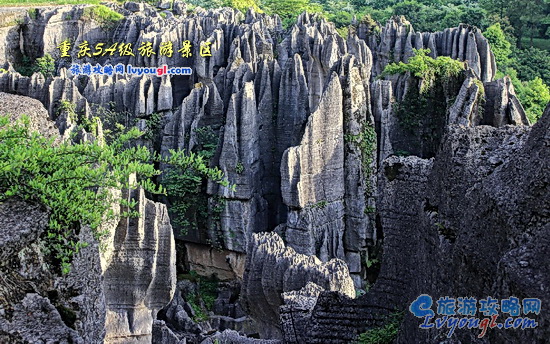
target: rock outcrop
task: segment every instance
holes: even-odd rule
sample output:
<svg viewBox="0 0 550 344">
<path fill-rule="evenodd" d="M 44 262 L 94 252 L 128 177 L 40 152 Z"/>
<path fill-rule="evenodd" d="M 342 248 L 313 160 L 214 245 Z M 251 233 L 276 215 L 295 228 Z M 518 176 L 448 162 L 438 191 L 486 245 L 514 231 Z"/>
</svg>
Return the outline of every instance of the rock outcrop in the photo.
<svg viewBox="0 0 550 344">
<path fill-rule="evenodd" d="M 110 252 L 104 256 L 104 278 L 105 300 L 107 312 L 106 321 L 106 335 L 105 342 L 110 343 L 150 343 L 153 324 L 157 312 L 165 306 L 172 299 L 175 290 L 176 276 L 175 260 L 176 256 L 174 237 L 165 205 L 151 201 L 145 198 L 144 190 L 140 189 L 123 193 L 124 198 L 130 201 L 135 200 L 137 204 L 136 209 L 140 214 L 138 218 L 122 218 L 116 227 L 110 229 L 112 241 L 108 243 Z"/>
<path fill-rule="evenodd" d="M 232 189 L 206 180 L 199 188 L 203 203 L 195 205 L 202 219 L 189 228 L 169 223 L 170 199 L 163 199 L 169 207 L 147 200 L 141 190 L 123 196 L 137 199 L 141 217 L 107 225 L 112 229 L 107 251 L 100 255 L 96 244 L 81 253 L 75 264 L 92 259 L 92 273 L 81 278 L 98 288 L 89 288 L 75 276 L 56 281 L 62 294 L 54 300 L 44 293 L 49 287 L 37 287 L 9 302 L 17 308 L 14 319 L 3 319 L 1 330 L 9 340 L 20 339 L 13 326 L 23 326 L 22 312 L 39 305 L 60 338 L 89 343 L 105 335 L 109 343 L 202 341 L 259 342 L 229 331 L 213 335 L 209 331 L 223 327 L 247 333 L 241 311 L 231 305 L 233 316 L 216 315 L 206 324 L 197 324 L 181 287 L 173 298 L 175 283 L 173 229 L 178 240 L 189 242 L 181 262 L 206 274 L 216 270 L 227 279 L 241 279 L 243 256 L 247 260 L 240 296 L 263 337 L 281 339 L 289 343 L 348 343 L 364 330 L 384 324 L 387 315 L 402 310 L 420 294 L 467 296 L 529 296 L 548 301 L 543 292 L 548 284 L 544 255 L 548 250 L 548 133 L 550 109 L 532 129 L 508 77 L 496 81 L 495 57 L 479 29 L 465 25 L 434 33 L 418 33 L 402 16 L 390 19 L 377 37 L 370 23 L 360 23 L 343 39 L 331 24 L 316 15 L 303 13 L 286 33 L 278 16 L 228 9 L 190 11 L 178 0 L 169 11 L 166 0 L 158 2 L 158 8 L 140 2 L 108 6 L 125 16 L 110 30 L 85 15 L 86 5 L 41 8 L 24 15 L 24 23 L 0 28 L 0 60 L 7 72 L 0 74 L 0 91 L 31 97 L 42 103 L 64 138 L 81 129 L 77 121 L 98 116 L 105 122 L 136 125 L 148 134 L 141 142 L 165 157 L 173 149 L 207 153 L 210 166 L 218 166 L 236 187 Z M 431 57 L 446 56 L 465 62 L 466 69 L 455 77 L 434 81 L 434 86 L 424 94 L 424 81 L 408 74 L 379 78 L 388 62 L 407 62 L 416 49 L 428 49 Z M 192 76 L 73 76 L 66 70 L 72 63 L 192 66 Z M 103 41 L 131 43 L 134 48 L 149 41 L 157 52 L 162 42 L 173 42 L 174 55 L 77 57 L 78 45 L 86 40 L 93 44 Z M 27 254 L 39 256 L 15 242 L 37 241 L 39 230 L 26 229 L 4 244 L 3 257 L 20 268 L 28 264 Z M 33 59 L 48 53 L 56 57 L 56 76 L 21 76 L 14 68 L 23 56 Z M 406 315 L 398 342 L 428 342 L 436 340 L 439 331 L 419 331 L 416 318 Z M 79 304 L 74 327 L 61 323 L 54 309 Z M 378 279 L 365 296 L 355 299 L 355 288 L 363 288 L 377 277 L 369 263 L 382 258 Z M 524 333 L 534 343 L 548 337 L 545 316 L 537 330 Z M 494 342 L 518 340 L 516 332 L 497 332 L 488 335 Z M 71 58 L 59 58 L 58 45 L 65 39 L 72 40 Z M 187 41 L 193 45 L 192 55 L 185 57 L 175 51 Z M 74 285 L 79 297 L 73 300 L 63 295 L 64 286 Z M 200 57 L 200 42 L 210 42 L 212 57 Z M 472 332 L 457 331 L 458 341 L 475 343 Z M 217 305 L 236 304 L 227 295 L 218 297 Z M 120 117 L 109 118 L 97 106 L 107 107 Z M 2 113 L 22 111 L 11 103 Z M 220 254 L 199 248 L 210 246 L 222 249 Z M 67 112 L 66 103 L 74 105 L 74 114 Z"/>
<path fill-rule="evenodd" d="M 548 298 L 544 291 L 550 282 L 542 264 L 544 252 L 548 252 L 548 166 L 550 111 L 549 106 L 543 117 L 533 128 L 512 126 L 497 128 L 486 126 L 471 127 L 451 126 L 443 141 L 439 154 L 430 160 L 416 157 L 389 157 L 383 163 L 379 175 L 380 198 L 378 204 L 381 225 L 384 231 L 384 253 L 381 271 L 376 283 L 366 295 L 354 300 L 347 300 L 337 295 L 324 293 L 319 296 L 308 325 L 297 328 L 296 332 L 306 331 L 307 343 L 347 343 L 364 330 L 384 324 L 386 315 L 404 309 L 421 294 L 431 294 L 435 300 L 444 295 L 457 297 L 467 295 L 484 298 L 490 295 L 497 298 L 506 298 L 510 296 L 540 298 L 544 304 Z M 457 330 L 455 336 L 462 342 L 514 342 L 520 340 L 542 343 L 548 334 L 546 317 L 542 314 L 536 319 L 542 327 L 521 333 L 510 331 L 489 331 L 485 339 L 476 339 L 478 333 L 472 330 Z M 419 320 L 407 312 L 400 328 L 398 343 L 431 342 L 447 334 L 447 329 L 430 331 L 418 329 Z"/>
<path fill-rule="evenodd" d="M 315 283 L 318 287 L 328 291 L 333 291 L 351 298 L 355 296 L 355 289 L 347 267 L 343 261 L 336 259 L 324 263 L 314 256 L 308 256 L 297 253 L 290 247 L 286 247 L 282 239 L 276 233 L 262 233 L 253 235 L 247 258 L 247 266 L 241 292 L 250 315 L 259 323 L 265 325 L 260 327 L 260 334 L 266 338 L 281 338 L 279 326 L 279 308 L 283 303 L 282 293 L 286 292 L 295 291 L 304 287 L 310 282 Z"/>
<path fill-rule="evenodd" d="M 467 61 L 468 66 L 473 70 L 477 78 L 484 82 L 492 82 L 496 72 L 496 62 L 487 40 L 477 28 L 462 24 L 455 28 L 450 28 L 441 32 L 429 33 L 416 32 L 410 23 L 402 16 L 396 16 L 387 22 L 386 26 L 382 27 L 380 37 L 376 36 L 366 23 L 359 23 L 358 28 L 358 36 L 366 41 L 373 54 L 373 75 L 379 75 L 388 63 L 404 61 L 406 63 L 410 57 L 415 55 L 413 49 L 430 49 L 430 56 L 434 57 L 441 56 L 447 56 L 462 61 Z"/>
<path fill-rule="evenodd" d="M 60 276 L 49 266 L 43 237 L 48 225 L 48 210 L 29 202 L 11 198 L 0 204 L 0 225 L 2 253 L 0 296 L 2 312 L 0 316 L 0 342 L 32 342 L 39 340 L 47 342 L 106 343 L 150 343 L 153 324 L 157 312 L 171 301 L 175 288 L 175 244 L 166 206 L 146 199 L 142 189 L 122 193 L 128 201 L 135 199 L 139 218 L 117 218 L 102 225 L 102 229 L 107 231 L 108 237 L 100 243 L 94 237 L 89 227 L 82 227 L 78 239 L 89 244 L 74 255 L 70 274 Z M 30 128 L 53 136 L 57 130 L 49 119 L 47 111 L 33 99 L 14 95 L 0 94 L 0 108 L 16 118 L 24 114 L 29 116 Z M 121 205 L 112 205 L 116 215 L 121 213 Z M 27 103 L 25 107 L 19 106 L 20 102 Z"/>
</svg>

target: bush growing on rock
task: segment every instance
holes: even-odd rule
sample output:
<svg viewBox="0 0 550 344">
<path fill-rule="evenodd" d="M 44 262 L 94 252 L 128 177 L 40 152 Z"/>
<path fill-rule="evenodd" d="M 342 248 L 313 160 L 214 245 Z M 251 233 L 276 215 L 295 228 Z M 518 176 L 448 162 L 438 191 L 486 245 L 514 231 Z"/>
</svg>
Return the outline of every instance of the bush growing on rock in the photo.
<svg viewBox="0 0 550 344">
<path fill-rule="evenodd" d="M 146 191 L 156 194 L 166 194 L 164 186 L 157 185 L 150 179 L 162 173 L 154 167 L 154 163 L 163 163 L 185 171 L 192 170 L 225 186 L 230 185 L 224 178 L 222 171 L 217 168 L 209 168 L 201 156 L 193 153 L 187 155 L 181 151 L 171 151 L 167 158 L 152 153 L 144 146 L 129 146 L 129 142 L 143 135 L 136 127 L 122 134 L 110 144 L 102 144 L 99 140 L 74 144 L 67 141 L 57 144 L 51 139 L 30 130 L 30 121 L 26 118 L 11 124 L 8 116 L 0 116 L 0 202 L 12 196 L 41 203 L 50 208 L 49 228 L 45 238 L 53 263 L 59 264 L 63 273 L 69 272 L 71 259 L 74 253 L 87 244 L 78 241 L 77 237 L 80 226 L 89 225 L 97 238 L 101 238 L 100 223 L 115 217 L 111 205 L 117 202 L 128 207 L 129 211 L 122 213 L 121 216 L 135 216 L 135 202 L 127 202 L 115 199 L 110 189 L 135 189 L 142 186 Z M 137 178 L 135 183 L 130 182 L 130 176 L 136 174 Z"/>
<path fill-rule="evenodd" d="M 465 68 L 464 63 L 446 56 L 440 56 L 435 59 L 427 55 L 430 53 L 430 49 L 414 49 L 415 55 L 409 59 L 408 63 L 399 62 L 387 65 L 382 73 L 381 77 L 394 74 L 402 74 L 409 72 L 416 77 L 424 80 L 421 91 L 421 93 L 425 93 L 428 89 L 432 87 L 435 82 L 436 78 L 450 79 L 452 77 L 458 76 Z"/>
<path fill-rule="evenodd" d="M 101 27 L 106 30 L 110 30 L 114 28 L 118 22 L 124 18 L 123 15 L 113 10 L 106 6 L 102 5 L 97 5 L 95 6 L 86 7 L 83 11 L 82 19 L 86 19 L 93 20 L 99 23 Z"/>
</svg>

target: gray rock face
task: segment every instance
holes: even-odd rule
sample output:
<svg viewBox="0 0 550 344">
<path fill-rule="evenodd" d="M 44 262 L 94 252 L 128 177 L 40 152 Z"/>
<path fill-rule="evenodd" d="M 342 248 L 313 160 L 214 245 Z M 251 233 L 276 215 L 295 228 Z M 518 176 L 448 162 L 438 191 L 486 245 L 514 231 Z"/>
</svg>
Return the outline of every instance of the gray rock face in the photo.
<svg viewBox="0 0 550 344">
<path fill-rule="evenodd" d="M 414 55 L 413 49 L 431 49 L 431 57 L 446 56 L 462 61 L 466 61 L 477 77 L 484 82 L 492 81 L 496 72 L 496 64 L 494 55 L 491 51 L 488 42 L 477 28 L 462 24 L 457 27 L 434 33 L 416 33 L 410 23 L 403 16 L 397 16 L 390 19 L 382 30 L 379 41 L 376 39 L 365 23 L 360 23 L 358 28 L 359 38 L 364 39 L 373 53 L 374 64 L 373 69 L 373 75 L 379 75 L 388 63 L 403 61 L 407 62 L 410 57 Z"/>
<path fill-rule="evenodd" d="M 101 342 L 105 334 L 105 307 L 98 245 L 94 242 L 90 230 L 84 229 L 81 233 L 81 239 L 91 244 L 74 256 L 71 273 L 57 278 L 48 268 L 46 264 L 44 245 L 40 236 L 46 228 L 48 219 L 48 212 L 38 206 L 12 199 L 4 202 L 0 208 L 0 221 L 4 239 L 2 243 L 2 264 L 0 271 L 2 278 L 0 289 L 0 341 L 8 343 L 21 341 L 32 342 L 39 340 L 47 342 L 52 341 L 67 343 L 94 343 Z"/>
<path fill-rule="evenodd" d="M 66 326 L 56 308 L 52 305 L 48 299 L 36 294 L 27 294 L 20 304 L 15 306 L 14 312 L 10 324 L 2 323 L 1 331 L 10 333 L 12 337 L 3 337 L 10 342 L 14 341 L 35 342 L 39 337 L 41 341 L 47 342 L 68 343 L 84 343 L 83 339 L 72 329 Z"/>
<path fill-rule="evenodd" d="M 0 115 L 6 116 L 10 116 L 10 121 L 14 122 L 21 118 L 24 114 L 30 121 L 30 130 L 38 132 L 47 137 L 56 137 L 60 134 L 53 122 L 48 119 L 48 113 L 42 104 L 37 100 L 15 95 L 0 92 Z"/>
<path fill-rule="evenodd" d="M 247 261 L 247 266 L 241 291 L 249 314 L 259 323 L 266 326 L 260 326 L 260 334 L 267 338 L 276 338 L 281 336 L 279 326 L 279 306 L 283 305 L 282 293 L 301 289 L 311 281 L 324 290 L 330 290 L 349 297 L 354 297 L 355 289 L 347 267 L 343 261 L 336 259 L 324 263 L 314 256 L 308 256 L 297 253 L 291 247 L 286 247 L 282 239 L 275 233 L 253 234 L 253 240 L 250 245 Z"/>
<path fill-rule="evenodd" d="M 128 198 L 136 198 L 139 218 L 115 220 L 105 223 L 102 229 L 109 230 L 110 236 L 102 243 L 97 242 L 88 227 L 83 227 L 79 234 L 80 240 L 90 244 L 74 255 L 70 273 L 59 277 L 48 266 L 42 236 L 48 225 L 48 211 L 39 206 L 12 198 L 0 203 L 1 258 L 0 273 L 4 282 L 0 283 L 0 342 L 36 341 L 68 343 L 128 343 L 129 338 L 135 342 L 150 342 L 153 321 L 157 312 L 171 300 L 175 289 L 175 243 L 167 212 L 166 206 L 146 199 L 142 189 L 123 195 Z M 57 132 L 46 111 L 38 101 L 24 97 L 1 93 L 0 98 L 0 108 L 15 119 L 26 113 L 30 118 L 31 129 L 53 137 Z M 120 206 L 112 206 L 116 214 L 120 214 Z"/>
<path fill-rule="evenodd" d="M 310 326 L 298 329 L 308 332 L 308 343 L 347 343 L 364 330 L 384 323 L 384 315 L 403 309 L 421 294 L 426 293 L 434 297 L 472 295 L 483 298 L 490 294 L 497 298 L 518 297 L 537 297 L 545 302 L 547 295 L 543 292 L 550 282 L 542 262 L 548 249 L 548 179 L 550 106 L 542 118 L 533 128 L 508 126 L 497 128 L 485 126 L 472 127 L 451 126 L 443 141 L 440 153 L 433 159 L 422 159 L 415 157 L 389 157 L 384 161 L 380 171 L 378 188 L 382 190 L 378 204 L 381 224 L 384 231 L 384 253 L 382 269 L 375 285 L 366 295 L 355 300 L 346 300 L 336 295 L 321 294 L 312 313 Z M 471 330 L 459 330 L 456 334 L 458 341 L 477 343 L 518 341 L 520 336 L 531 342 L 542 342 L 548 334 L 548 328 L 541 327 L 527 332 L 492 331 L 483 339 L 476 339 L 477 334 Z M 397 342 L 433 342 L 447 331 L 425 331 L 418 328 L 419 320 L 406 312 Z M 537 321 L 541 324 L 547 323 L 546 315 L 541 314 Z"/>
<path fill-rule="evenodd" d="M 106 258 L 102 265 L 105 267 L 104 278 L 105 299 L 107 311 L 105 343 L 126 343 L 130 340 L 137 343 L 151 343 L 151 333 L 156 313 L 170 301 L 174 294 L 176 280 L 175 261 L 175 243 L 166 207 L 161 204 L 145 199 L 144 190 L 140 189 L 122 195 L 129 200 L 135 199 L 140 216 L 136 218 L 123 219 L 111 231 L 112 240 L 109 244 L 112 251 Z"/>
<path fill-rule="evenodd" d="M 201 344 L 214 344 L 218 342 L 222 343 L 233 344 L 279 344 L 283 343 L 279 340 L 269 340 L 249 338 L 245 337 L 241 335 L 236 331 L 230 330 L 225 330 L 222 332 L 214 335 L 208 338 L 201 342 Z"/>
<path fill-rule="evenodd" d="M 126 16 L 111 32 L 82 16 L 85 5 L 38 9 L 36 18 L 26 17 L 26 25 L 0 29 L 0 60 L 10 72 L 0 74 L 0 91 L 32 97 L 43 104 L 65 138 L 76 128 L 73 118 L 60 106 L 62 100 L 73 103 L 78 114 L 88 119 L 95 115 L 94 106 L 111 103 L 113 111 L 127 114 L 126 121 L 148 130 L 154 112 L 164 118 L 148 146 L 166 156 L 170 149 L 201 150 L 206 143 L 200 131 L 213 134 L 211 166 L 219 166 L 236 186 L 235 191 L 209 182 L 203 186 L 209 200 L 206 223 L 177 238 L 199 245 L 217 244 L 232 257 L 248 256 L 241 294 L 251 315 L 262 325 L 263 336 L 280 338 L 290 343 L 342 343 L 352 341 L 359 332 L 384 323 L 384 317 L 427 291 L 437 295 L 539 295 L 532 285 L 548 285 L 541 262 L 547 249 L 544 223 L 548 216 L 546 175 L 548 114 L 532 131 L 508 78 L 495 80 L 495 58 L 479 29 L 463 25 L 437 33 L 417 33 L 404 18 L 391 18 L 377 39 L 363 22 L 345 39 L 337 34 L 332 24 L 304 12 L 286 35 L 278 17 L 248 11 L 245 15 L 230 8 L 189 12 L 182 2 L 174 1 L 171 14 L 162 17 L 153 6 L 128 1 L 123 7 L 108 5 Z M 165 323 L 154 322 L 157 312 L 171 299 L 174 288 L 174 245 L 165 207 L 145 199 L 141 191 L 134 195 L 139 201 L 142 217 L 113 225 L 110 246 L 98 264 L 96 251 L 87 253 L 93 259 L 92 280 L 105 276 L 104 286 L 72 301 L 84 309 L 95 300 L 99 307 L 81 312 L 73 330 L 87 343 L 99 338 L 106 320 L 108 342 L 182 342 L 176 326 L 188 332 L 206 332 L 211 328 L 196 328 L 184 299 L 173 299 Z M 95 59 L 57 59 L 57 75 L 46 79 L 39 74 L 24 78 L 10 66 L 24 55 L 33 59 L 48 53 L 58 57 L 57 45 L 67 37 L 74 41 L 72 56 L 82 40 L 128 42 L 135 47 L 150 41 L 156 51 L 161 42 L 171 41 L 177 49 L 188 39 L 195 49 L 192 56 L 105 56 Z M 406 74 L 375 80 L 389 62 L 409 61 L 414 49 L 430 48 L 432 57 L 445 56 L 468 62 L 468 70 L 450 82 L 437 85 L 425 108 L 413 105 L 423 81 Z M 65 70 L 72 62 L 123 63 L 138 66 L 192 66 L 192 76 L 98 76 L 74 78 Z M 363 287 L 372 250 L 382 243 L 384 254 L 379 279 L 366 296 L 355 300 L 354 286 Z M 439 333 L 418 330 L 416 320 L 406 316 L 399 341 L 431 342 Z M 190 253 L 187 261 L 209 272 L 208 263 L 237 276 L 243 265 L 229 268 L 210 252 L 201 265 Z M 204 340 L 248 341 L 229 331 Z M 203 58 L 197 53 L 201 41 L 211 42 L 212 57 Z M 490 339 L 513 342 L 515 334 L 502 331 Z M 547 336 L 542 328 L 529 334 L 534 342 Z M 12 242 L 6 252 L 10 257 L 24 249 Z M 21 231 L 21 242 L 33 240 L 35 233 Z M 461 342 L 475 342 L 466 332 L 459 333 Z M 33 245 L 23 257 L 39 257 Z M 84 288 L 76 276 L 64 282 Z M 93 314 L 103 314 L 100 307 L 107 307 L 107 320 Z M 67 336 L 73 336 L 71 330 L 55 324 Z M 211 323 L 221 327 L 225 320 L 219 317 Z M 412 116 L 403 120 L 403 107 Z M 406 122 L 420 124 L 411 130 Z M 472 283 L 480 275 L 484 283 Z M 448 280 L 458 272 L 463 277 Z M 88 314 L 96 320 L 83 321 Z M 27 295 L 19 295 L 16 305 Z"/>
</svg>

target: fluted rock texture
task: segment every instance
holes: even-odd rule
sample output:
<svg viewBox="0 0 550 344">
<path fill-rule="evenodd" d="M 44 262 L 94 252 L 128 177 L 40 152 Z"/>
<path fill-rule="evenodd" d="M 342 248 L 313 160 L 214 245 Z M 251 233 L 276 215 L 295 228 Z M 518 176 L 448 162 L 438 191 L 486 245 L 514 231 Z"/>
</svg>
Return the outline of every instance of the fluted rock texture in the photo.
<svg viewBox="0 0 550 344">
<path fill-rule="evenodd" d="M 71 272 L 58 278 L 47 266 L 42 236 L 48 225 L 48 211 L 37 205 L 12 198 L 0 203 L 1 258 L 0 306 L 3 310 L 0 319 L 0 341 L 8 343 L 20 341 L 33 342 L 37 340 L 49 342 L 98 343 L 151 343 L 152 322 L 158 311 L 171 301 L 175 288 L 175 241 L 165 205 L 146 199 L 143 189 L 122 193 L 127 200 L 136 199 L 139 218 L 116 218 L 103 224 L 101 230 L 108 230 L 108 236 L 100 245 L 88 227 L 82 227 L 79 236 L 80 240 L 89 244 L 74 255 Z M 39 131 L 46 135 L 59 136 L 45 109 L 39 102 L 25 97 L 0 93 L 0 108 L 15 119 L 25 115 L 29 117 L 31 130 Z M 113 209 L 117 215 L 121 213 L 121 206 L 113 204 Z"/>
<path fill-rule="evenodd" d="M 465 25 L 434 33 L 418 33 L 402 16 L 390 19 L 377 37 L 367 23 L 359 23 L 345 39 L 321 17 L 303 13 L 286 33 L 278 17 L 229 9 L 187 11 L 183 3 L 175 0 L 171 12 L 141 3 L 109 6 L 125 16 L 112 31 L 83 16 L 86 5 L 40 8 L 34 18 L 25 14 L 25 24 L 0 29 L 9 33 L 0 39 L 0 61 L 9 72 L 0 74 L 0 91 L 29 96 L 41 101 L 65 138 L 79 127 L 61 105 L 61 101 L 72 102 L 79 117 L 88 118 L 101 114 L 96 109 L 99 104 L 124 115 L 116 120 L 154 132 L 144 142 L 165 157 L 172 148 L 198 152 L 210 146 L 210 166 L 219 166 L 237 188 L 231 189 L 207 181 L 200 187 L 207 200 L 202 211 L 207 213 L 201 224 L 183 231 L 175 225 L 177 239 L 234 251 L 226 257 L 248 255 L 241 296 L 252 316 L 262 325 L 262 335 L 299 343 L 348 343 L 365 329 L 383 324 L 386 314 L 402 309 L 420 293 L 470 295 L 540 295 L 518 277 L 524 267 L 534 285 L 548 285 L 536 261 L 547 249 L 543 220 L 548 218 L 548 204 L 533 199 L 546 199 L 548 114 L 532 130 L 508 78 L 496 80 L 495 57 L 479 29 Z M 165 207 L 137 197 L 150 220 L 125 221 L 116 227 L 115 249 L 104 255 L 102 267 L 107 271 L 108 340 L 148 340 L 156 311 L 166 304 L 173 291 L 172 244 Z M 171 41 L 178 48 L 188 39 L 196 49 L 202 40 L 212 43 L 212 57 L 202 58 L 195 49 L 192 56 L 112 56 L 57 59 L 56 77 L 22 76 L 11 67 L 23 56 L 33 59 L 47 53 L 58 56 L 57 44 L 68 37 L 73 43 L 72 56 L 81 42 L 128 42 L 135 47 L 150 41 L 156 51 L 162 42 Z M 437 82 L 427 94 L 421 92 L 424 81 L 408 74 L 378 78 L 388 63 L 406 61 L 420 48 L 429 48 L 431 57 L 446 56 L 466 62 L 467 68 L 459 76 Z M 145 65 L 192 66 L 192 76 L 108 76 L 73 77 L 65 69 L 73 62 Z M 382 244 L 383 264 L 376 283 L 366 296 L 354 300 L 354 287 L 362 288 L 370 276 L 369 261 Z M 433 340 L 438 332 L 420 331 L 412 318 L 405 317 L 399 342 Z M 174 341 L 167 322 L 154 325 L 158 337 Z M 493 333 L 495 340 L 516 340 L 512 332 Z M 171 287 L 158 292 L 157 276 Z M 545 338 L 543 326 L 528 339 Z M 153 113 L 160 113 L 160 125 L 152 127 Z M 124 295 L 119 288 L 129 285 L 136 292 Z M 133 262 L 139 261 L 148 268 L 140 271 Z M 461 332 L 462 342 L 476 340 Z M 483 277 L 482 283 L 471 283 L 477 275 Z M 165 247 L 169 251 L 153 251 L 151 247 Z M 451 279 L 460 270 L 461 279 Z"/>
<path fill-rule="evenodd" d="M 174 239 L 166 207 L 162 204 L 151 201 L 145 198 L 143 188 L 134 191 L 128 192 L 122 197 L 137 201 L 137 210 L 141 216 L 137 218 L 123 218 L 116 226 L 110 230 L 112 240 L 109 244 L 110 253 L 103 262 L 104 270 L 104 278 L 105 300 L 107 310 L 106 323 L 106 343 L 150 343 L 153 321 L 156 317 L 156 313 L 172 299 L 175 289 L 176 278 L 175 259 L 176 252 Z"/>
<path fill-rule="evenodd" d="M 378 203 L 381 225 L 384 230 L 384 254 L 381 272 L 376 283 L 366 295 L 354 300 L 347 300 L 336 295 L 320 294 L 307 326 L 300 327 L 296 332 L 307 331 L 307 343 L 348 343 L 359 333 L 366 329 L 384 324 L 384 316 L 404 308 L 421 294 L 426 293 L 437 299 L 444 295 L 506 298 L 512 295 L 519 297 L 537 297 L 545 302 L 549 296 L 544 291 L 550 283 L 543 257 L 548 251 L 548 230 L 549 202 L 548 174 L 550 127 L 550 105 L 543 117 L 533 128 L 509 126 L 498 128 L 486 126 L 473 127 L 451 126 L 435 159 L 421 159 L 417 157 L 390 157 L 383 162 L 379 174 L 379 189 L 384 190 Z M 484 339 L 477 339 L 477 332 L 470 330 L 457 330 L 457 340 L 474 343 L 527 341 L 542 343 L 548 334 L 547 319 L 541 312 L 538 329 L 522 332 L 491 331 Z M 426 331 L 418 328 L 419 320 L 406 312 L 397 343 L 432 342 L 445 335 L 447 330 Z"/>
<path fill-rule="evenodd" d="M 286 247 L 282 239 L 275 233 L 253 234 L 247 258 L 247 268 L 242 286 L 242 293 L 251 316 L 258 322 L 265 325 L 260 328 L 261 334 L 267 338 L 276 338 L 281 336 L 279 325 L 279 307 L 283 302 L 282 293 L 298 290 L 312 282 L 323 290 L 332 291 L 351 297 L 355 297 L 355 289 L 346 264 L 337 258 L 324 263 L 314 256 L 308 256 L 297 253 L 291 247 Z"/>
</svg>

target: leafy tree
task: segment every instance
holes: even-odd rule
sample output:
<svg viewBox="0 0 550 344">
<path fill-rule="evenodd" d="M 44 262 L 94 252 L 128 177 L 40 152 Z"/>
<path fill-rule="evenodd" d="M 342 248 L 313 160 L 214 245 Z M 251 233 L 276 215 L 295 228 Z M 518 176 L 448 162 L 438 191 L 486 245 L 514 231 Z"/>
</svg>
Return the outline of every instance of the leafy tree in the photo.
<svg viewBox="0 0 550 344">
<path fill-rule="evenodd" d="M 261 4 L 267 13 L 274 14 L 278 14 L 281 18 L 285 27 L 289 27 L 295 20 L 298 15 L 305 11 L 312 13 L 318 13 L 322 12 L 322 6 L 316 3 L 312 3 L 308 0 L 263 0 Z"/>
<path fill-rule="evenodd" d="M 139 137 L 141 133 L 136 127 L 122 134 L 110 144 L 104 145 L 98 141 L 73 144 L 66 141 L 56 145 L 53 139 L 46 138 L 30 130 L 30 121 L 26 118 L 11 124 L 8 116 L 0 116 L 0 201 L 16 196 L 25 200 L 40 202 L 50 209 L 48 229 L 45 238 L 46 248 L 50 250 L 53 263 L 59 263 L 63 273 L 69 272 L 72 255 L 87 244 L 78 241 L 77 235 L 81 225 L 89 225 L 98 239 L 102 236 L 99 227 L 101 223 L 114 217 L 111 205 L 116 202 L 128 206 L 129 210 L 121 215 L 133 217 L 135 204 L 115 199 L 109 189 L 134 189 L 140 186 L 149 192 L 157 194 L 166 193 L 164 187 L 155 185 L 151 178 L 161 174 L 152 163 L 163 163 L 176 167 L 181 170 L 192 170 L 223 185 L 230 186 L 220 169 L 208 167 L 200 155 L 192 154 L 188 155 L 181 151 L 171 151 L 168 157 L 162 157 L 151 153 L 146 147 L 140 146 L 129 147 L 129 142 Z M 134 174 L 138 175 L 137 183 L 130 184 L 129 177 Z"/>
<path fill-rule="evenodd" d="M 35 72 L 39 72 L 45 76 L 43 77 L 46 77 L 53 76 L 55 72 L 55 61 L 51 55 L 47 53 L 42 57 L 38 58 L 37 58 L 35 62 L 34 69 Z"/>
<path fill-rule="evenodd" d="M 487 29 L 483 34 L 487 39 L 495 56 L 496 61 L 499 68 L 504 69 L 511 63 L 510 56 L 512 52 L 511 43 L 507 40 L 503 30 L 502 29 L 500 23 L 496 23 L 487 28 Z"/>
<path fill-rule="evenodd" d="M 519 93 L 520 100 L 526 111 L 527 116 L 532 123 L 535 123 L 542 115 L 546 107 L 550 102 L 550 87 L 549 87 L 543 83 L 542 79 L 536 78 L 524 84 Z"/>
<path fill-rule="evenodd" d="M 513 56 L 514 59 L 512 65 L 518 72 L 518 77 L 522 80 L 532 80 L 539 76 L 547 85 L 550 85 L 550 54 L 546 51 L 532 47 L 522 50 L 518 49 L 514 51 Z"/>
</svg>

